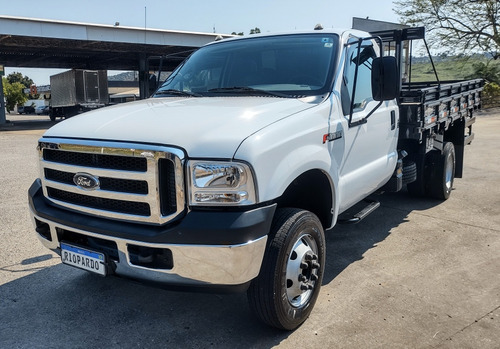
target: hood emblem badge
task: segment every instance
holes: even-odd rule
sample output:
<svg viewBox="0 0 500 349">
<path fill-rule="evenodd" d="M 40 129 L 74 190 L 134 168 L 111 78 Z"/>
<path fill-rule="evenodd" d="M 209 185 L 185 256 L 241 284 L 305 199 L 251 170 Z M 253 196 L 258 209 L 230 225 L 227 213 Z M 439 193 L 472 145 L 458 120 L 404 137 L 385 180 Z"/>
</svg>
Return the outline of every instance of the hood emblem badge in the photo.
<svg viewBox="0 0 500 349">
<path fill-rule="evenodd" d="M 84 190 L 94 190 L 99 189 L 100 185 L 100 182 L 98 177 L 87 173 L 76 173 L 73 178 L 73 182 L 80 188 Z"/>
</svg>

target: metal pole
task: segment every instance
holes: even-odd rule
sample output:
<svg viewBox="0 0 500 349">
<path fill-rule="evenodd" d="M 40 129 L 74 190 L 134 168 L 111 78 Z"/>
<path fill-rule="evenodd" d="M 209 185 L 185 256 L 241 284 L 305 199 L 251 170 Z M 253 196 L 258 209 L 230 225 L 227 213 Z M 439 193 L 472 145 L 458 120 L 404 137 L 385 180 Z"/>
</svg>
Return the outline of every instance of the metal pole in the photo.
<svg viewBox="0 0 500 349">
<path fill-rule="evenodd" d="M 437 72 L 436 67 L 435 67 L 433 59 L 426 41 L 424 37 L 423 39 L 424 43 L 430 60 L 431 64 L 432 65 L 436 80 L 440 88 L 440 81 Z"/>
<path fill-rule="evenodd" d="M 140 99 L 144 99 L 149 97 L 149 81 L 148 77 L 149 69 L 149 65 L 146 57 L 144 53 L 140 55 L 139 62 L 139 83 Z"/>
<path fill-rule="evenodd" d="M 2 125 L 6 124 L 6 120 L 5 109 L 6 111 L 5 105 L 3 87 L 3 78 L 4 77 L 0 76 L 0 125 Z"/>
</svg>

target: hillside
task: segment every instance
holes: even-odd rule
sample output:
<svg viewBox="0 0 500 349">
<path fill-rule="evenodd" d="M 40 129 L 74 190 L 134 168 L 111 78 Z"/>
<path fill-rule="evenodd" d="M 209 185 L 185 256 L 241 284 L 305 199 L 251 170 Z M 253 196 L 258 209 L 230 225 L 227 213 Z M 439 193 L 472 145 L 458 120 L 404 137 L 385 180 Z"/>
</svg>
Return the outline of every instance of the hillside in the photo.
<svg viewBox="0 0 500 349">
<path fill-rule="evenodd" d="M 130 71 L 129 72 L 125 72 L 118 74 L 110 76 L 108 76 L 108 80 L 111 81 L 133 81 L 137 80 L 136 72 Z"/>
<path fill-rule="evenodd" d="M 474 74 L 474 70 L 473 65 L 480 62 L 485 63 L 487 62 L 485 58 L 481 56 L 475 56 L 473 57 L 448 57 L 444 58 L 440 57 L 433 57 L 439 79 L 442 81 L 455 80 L 462 80 L 466 79 L 477 78 Z M 412 81 L 416 82 L 425 81 L 435 81 L 435 77 L 430 60 L 427 58 L 420 58 L 413 61 L 412 70 Z"/>
</svg>

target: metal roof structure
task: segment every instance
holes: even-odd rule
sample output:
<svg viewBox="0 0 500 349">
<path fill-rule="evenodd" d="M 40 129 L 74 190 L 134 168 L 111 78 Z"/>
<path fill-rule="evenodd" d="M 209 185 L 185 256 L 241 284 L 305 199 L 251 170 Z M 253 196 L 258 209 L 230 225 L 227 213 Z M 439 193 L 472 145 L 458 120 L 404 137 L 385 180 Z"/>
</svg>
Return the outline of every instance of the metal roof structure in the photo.
<svg viewBox="0 0 500 349">
<path fill-rule="evenodd" d="M 105 25 L 5 16 L 0 16 L 0 64 L 10 67 L 70 68 L 89 69 L 124 70 L 144 70 L 140 67 L 148 57 L 179 53 L 182 58 L 186 56 L 185 52 L 198 48 L 214 40 L 218 34 L 210 33 L 189 32 Z"/>
<path fill-rule="evenodd" d="M 141 99 L 149 95 L 149 71 L 155 69 L 160 60 L 150 60 L 151 57 L 169 55 L 169 59 L 163 62 L 163 67 L 167 69 L 173 69 L 193 50 L 215 40 L 218 36 L 231 37 L 231 35 L 222 35 L 211 33 L 190 32 L 130 27 L 121 26 L 117 23 L 113 25 L 105 25 L 41 19 L 6 16 L 0 16 L 0 65 L 11 67 L 40 68 L 56 68 L 100 70 L 127 70 L 139 72 L 139 87 Z M 5 124 L 5 111 L 3 97 L 3 93 L 0 93 L 0 124 Z"/>
</svg>

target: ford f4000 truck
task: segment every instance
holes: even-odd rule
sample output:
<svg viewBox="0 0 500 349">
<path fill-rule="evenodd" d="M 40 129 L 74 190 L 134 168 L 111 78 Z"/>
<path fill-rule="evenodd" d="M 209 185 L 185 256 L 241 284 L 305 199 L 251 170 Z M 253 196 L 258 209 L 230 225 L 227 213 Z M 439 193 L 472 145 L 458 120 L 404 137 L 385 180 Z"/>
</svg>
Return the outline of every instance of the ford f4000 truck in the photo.
<svg viewBox="0 0 500 349">
<path fill-rule="evenodd" d="M 189 56 L 148 99 L 89 112 L 56 124 L 39 139 L 40 174 L 29 190 L 29 204 L 36 231 L 43 245 L 61 255 L 63 263 L 102 275 L 114 275 L 164 286 L 246 291 L 252 311 L 265 323 L 283 329 L 294 329 L 308 317 L 319 294 L 325 267 L 325 231 L 339 222 L 356 223 L 378 206 L 375 200 L 367 200 L 366 206 L 347 218 L 340 215 L 375 192 L 400 190 L 406 186 L 411 194 L 448 199 L 455 178 L 462 175 L 464 148 L 472 139 L 473 110 L 479 106 L 482 80 L 412 84 L 402 78 L 404 69 L 403 42 L 423 36 L 423 29 L 413 28 L 382 33 L 324 30 L 225 39 L 206 45 Z"/>
</svg>

